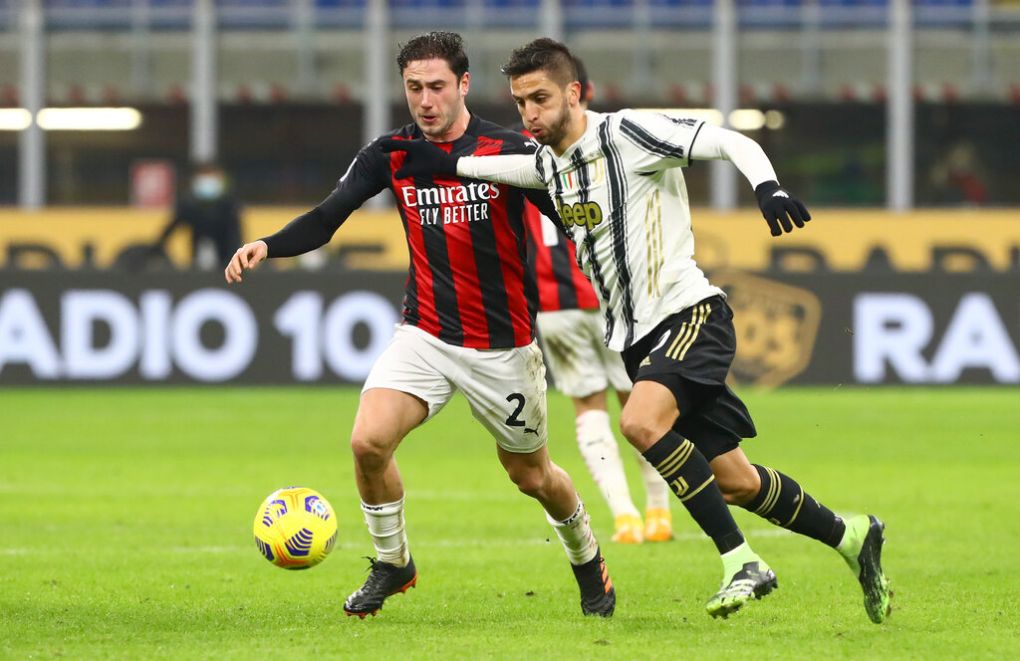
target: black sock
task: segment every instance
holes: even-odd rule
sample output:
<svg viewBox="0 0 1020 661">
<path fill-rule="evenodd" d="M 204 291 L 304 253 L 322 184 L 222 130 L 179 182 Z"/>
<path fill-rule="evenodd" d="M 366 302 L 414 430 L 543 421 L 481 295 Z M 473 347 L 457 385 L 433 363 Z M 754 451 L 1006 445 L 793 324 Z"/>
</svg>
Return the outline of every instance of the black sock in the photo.
<svg viewBox="0 0 1020 661">
<path fill-rule="evenodd" d="M 755 465 L 761 480 L 761 489 L 752 501 L 741 507 L 762 517 L 779 526 L 820 541 L 835 548 L 841 540 L 846 527 L 841 518 L 815 500 L 793 479 L 771 468 Z"/>
<path fill-rule="evenodd" d="M 707 460 L 690 441 L 671 430 L 661 439 L 641 454 L 655 467 L 701 528 L 715 543 L 720 553 L 725 553 L 741 545 L 744 539 L 723 498 Z"/>
</svg>

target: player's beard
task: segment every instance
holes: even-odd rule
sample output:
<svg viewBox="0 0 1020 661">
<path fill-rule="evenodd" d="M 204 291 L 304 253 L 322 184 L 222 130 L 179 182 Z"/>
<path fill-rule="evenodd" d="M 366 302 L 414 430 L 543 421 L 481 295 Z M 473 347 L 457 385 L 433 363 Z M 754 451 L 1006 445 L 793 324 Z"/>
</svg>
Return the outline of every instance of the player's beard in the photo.
<svg viewBox="0 0 1020 661">
<path fill-rule="evenodd" d="M 567 133 L 567 128 L 570 121 L 570 110 L 568 101 L 564 99 L 561 109 L 561 113 L 552 124 L 545 128 L 541 137 L 536 137 L 537 141 L 544 145 L 557 145 L 563 140 Z"/>
</svg>

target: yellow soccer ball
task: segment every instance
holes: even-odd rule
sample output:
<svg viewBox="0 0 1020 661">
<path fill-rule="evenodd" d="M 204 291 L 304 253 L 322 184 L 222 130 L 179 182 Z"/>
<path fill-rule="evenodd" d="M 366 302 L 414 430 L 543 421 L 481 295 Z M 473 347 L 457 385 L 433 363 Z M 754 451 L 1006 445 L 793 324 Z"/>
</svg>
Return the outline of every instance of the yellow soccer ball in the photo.
<svg viewBox="0 0 1020 661">
<path fill-rule="evenodd" d="M 287 487 L 271 493 L 260 506 L 256 513 L 253 526 L 256 545 L 267 560 L 279 567 L 290 569 L 306 569 L 320 563 L 331 551 L 335 544 L 337 531 L 336 517 L 333 508 L 323 496 L 313 489 L 301 487 Z"/>
</svg>

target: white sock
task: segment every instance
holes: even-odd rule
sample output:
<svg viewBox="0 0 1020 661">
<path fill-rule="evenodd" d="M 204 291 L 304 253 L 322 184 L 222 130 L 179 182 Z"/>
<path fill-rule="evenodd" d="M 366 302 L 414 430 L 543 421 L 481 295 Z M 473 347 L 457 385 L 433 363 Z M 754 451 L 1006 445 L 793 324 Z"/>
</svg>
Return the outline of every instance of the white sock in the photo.
<svg viewBox="0 0 1020 661">
<path fill-rule="evenodd" d="M 634 505 L 630 495 L 616 439 L 612 431 L 608 412 L 599 410 L 589 410 L 576 417 L 576 432 L 580 451 L 591 474 L 615 517 L 624 514 L 638 515 L 638 511 Z"/>
<path fill-rule="evenodd" d="M 637 459 L 645 486 L 646 494 L 646 509 L 669 509 L 671 491 L 659 472 L 649 463 L 635 447 L 634 452 Z"/>
<path fill-rule="evenodd" d="M 578 504 L 574 514 L 562 521 L 556 521 L 547 513 L 547 519 L 554 529 L 563 546 L 569 561 L 574 565 L 581 565 L 593 559 L 597 553 L 598 546 L 589 524 L 589 518 L 582 501 L 578 497 Z"/>
<path fill-rule="evenodd" d="M 410 559 L 408 544 L 405 530 L 404 511 L 404 498 L 395 502 L 373 505 L 362 502 L 361 506 L 376 552 L 378 560 L 401 567 L 406 566 Z"/>
</svg>

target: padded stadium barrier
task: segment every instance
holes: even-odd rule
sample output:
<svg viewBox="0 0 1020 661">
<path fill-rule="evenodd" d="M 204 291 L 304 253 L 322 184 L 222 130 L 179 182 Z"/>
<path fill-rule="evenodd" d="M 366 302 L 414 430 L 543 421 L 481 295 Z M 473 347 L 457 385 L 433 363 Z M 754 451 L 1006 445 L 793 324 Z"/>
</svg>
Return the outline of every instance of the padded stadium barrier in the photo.
<svg viewBox="0 0 1020 661">
<path fill-rule="evenodd" d="M 399 319 L 405 275 L 401 272 L 272 270 L 259 269 L 238 286 L 226 287 L 220 272 L 154 271 L 108 270 L 0 270 L 0 387 L 55 384 L 361 384 Z M 885 272 L 757 273 L 728 269 L 711 272 L 712 280 L 727 290 L 734 311 L 739 345 L 732 373 L 736 383 L 770 387 L 785 384 L 1020 384 L 1020 295 L 1015 273 Z"/>
</svg>

